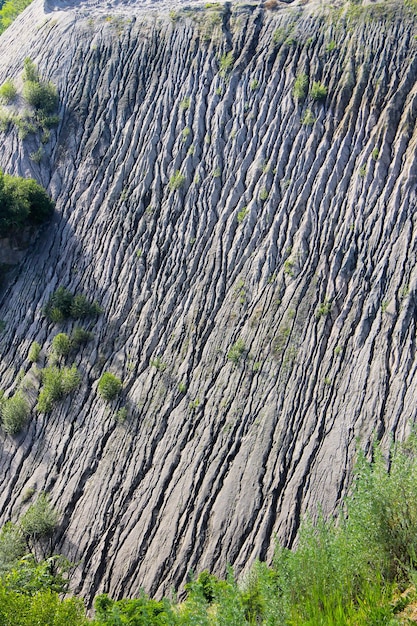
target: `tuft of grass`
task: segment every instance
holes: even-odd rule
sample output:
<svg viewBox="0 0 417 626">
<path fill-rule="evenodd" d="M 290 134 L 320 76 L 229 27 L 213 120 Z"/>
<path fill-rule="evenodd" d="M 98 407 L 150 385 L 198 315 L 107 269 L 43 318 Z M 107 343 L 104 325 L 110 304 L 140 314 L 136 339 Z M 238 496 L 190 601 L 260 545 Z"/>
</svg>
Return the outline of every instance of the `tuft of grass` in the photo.
<svg viewBox="0 0 417 626">
<path fill-rule="evenodd" d="M 313 100 L 319 101 L 323 101 L 326 99 L 328 92 L 328 88 L 324 84 L 319 81 L 314 81 L 311 88 L 310 93 L 311 96 Z"/>
<path fill-rule="evenodd" d="M 301 74 L 296 77 L 293 88 L 293 96 L 296 101 L 300 102 L 304 100 L 307 95 L 308 89 L 308 76 L 305 74 Z"/>
<path fill-rule="evenodd" d="M 184 185 L 185 181 L 186 180 L 184 175 L 182 175 L 180 171 L 178 170 L 177 169 L 171 177 L 169 182 L 169 186 L 171 190 L 178 190 Z"/>
</svg>

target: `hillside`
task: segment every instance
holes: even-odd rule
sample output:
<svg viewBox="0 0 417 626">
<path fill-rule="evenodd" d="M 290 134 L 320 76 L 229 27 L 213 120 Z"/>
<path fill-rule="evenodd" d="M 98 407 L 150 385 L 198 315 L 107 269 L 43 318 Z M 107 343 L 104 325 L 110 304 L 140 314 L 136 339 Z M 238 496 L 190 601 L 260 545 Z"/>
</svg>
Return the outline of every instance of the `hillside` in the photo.
<svg viewBox="0 0 417 626">
<path fill-rule="evenodd" d="M 0 38 L 0 84 L 10 77 L 21 91 L 24 58 L 31 57 L 43 78 L 58 87 L 59 122 L 46 137 L 35 131 L 23 139 L 12 124 L 1 135 L 0 167 L 8 174 L 33 177 L 46 187 L 56 203 L 56 217 L 39 234 L 1 293 L 0 385 L 9 395 L 22 386 L 32 408 L 30 421 L 19 436 L 1 435 L 0 521 L 16 518 L 28 505 L 32 491 L 48 491 L 62 519 L 55 547 L 80 563 L 73 584 L 86 598 L 105 590 L 115 597 L 133 595 L 142 586 L 156 596 L 184 582 L 190 569 L 223 573 L 227 561 L 239 571 L 256 557 L 271 558 L 274 534 L 291 546 L 304 511 L 331 513 L 347 491 L 357 444 L 367 450 L 373 438 L 403 440 L 414 418 L 416 390 L 416 207 L 417 25 L 413 12 L 399 2 L 333 7 L 306 4 L 269 11 L 260 6 L 147 3 L 34 2 Z M 59 286 L 98 302 L 103 313 L 85 323 L 94 336 L 73 358 L 82 377 L 79 389 L 44 415 L 35 409 L 42 367 L 56 333 L 68 333 L 79 324 L 69 319 L 58 325 L 48 320 L 42 309 Z M 97 391 L 97 382 L 106 370 L 120 377 L 124 388 L 118 399 L 106 404 Z M 43 348 L 37 367 L 26 356 L 34 340 Z M 12 110 L 24 112 L 19 96 Z"/>
</svg>

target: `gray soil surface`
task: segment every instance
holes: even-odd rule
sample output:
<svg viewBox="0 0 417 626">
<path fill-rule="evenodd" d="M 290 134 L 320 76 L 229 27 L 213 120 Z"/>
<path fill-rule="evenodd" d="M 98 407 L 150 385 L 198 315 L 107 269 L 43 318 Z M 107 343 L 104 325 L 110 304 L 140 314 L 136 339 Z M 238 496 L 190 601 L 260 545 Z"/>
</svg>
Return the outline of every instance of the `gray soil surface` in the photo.
<svg viewBox="0 0 417 626">
<path fill-rule="evenodd" d="M 404 439 L 414 421 L 417 392 L 416 327 L 417 254 L 416 205 L 417 30 L 415 18 L 397 2 L 341 10 L 320 4 L 266 10 L 258 5 L 226 5 L 222 8 L 148 2 L 138 3 L 34 2 L 0 38 L 0 83 L 11 76 L 20 90 L 24 57 L 31 56 L 43 76 L 58 86 L 60 122 L 42 142 L 39 132 L 20 139 L 14 127 L 1 134 L 0 165 L 7 173 L 32 176 L 47 187 L 57 204 L 53 223 L 44 228 L 0 296 L 0 318 L 7 324 L 0 338 L 0 381 L 9 395 L 23 382 L 33 407 L 40 376 L 26 358 L 31 342 L 39 341 L 45 361 L 54 334 L 70 331 L 74 324 L 54 325 L 46 320 L 41 308 L 59 284 L 99 301 L 104 313 L 89 325 L 94 337 L 74 358 L 83 380 L 80 389 L 45 415 L 33 411 L 29 424 L 19 437 L 0 436 L 0 520 L 16 519 L 31 502 L 24 502 L 28 487 L 48 491 L 62 518 L 55 546 L 79 563 L 73 583 L 88 599 L 101 590 L 117 596 L 136 594 L 140 587 L 159 595 L 185 582 L 188 571 L 206 568 L 223 575 L 228 561 L 240 572 L 257 557 L 271 559 L 275 534 L 291 546 L 304 511 L 331 513 L 348 489 L 358 444 L 368 451 L 373 438 Z M 124 382 L 122 398 L 109 405 L 97 396 L 97 380 L 108 369 Z M 301 73 L 327 86 L 326 99 L 294 99 L 294 82 Z M 122 405 L 129 411 L 123 424 L 115 418 Z M 39 164 L 32 157 L 41 148 Z"/>
</svg>

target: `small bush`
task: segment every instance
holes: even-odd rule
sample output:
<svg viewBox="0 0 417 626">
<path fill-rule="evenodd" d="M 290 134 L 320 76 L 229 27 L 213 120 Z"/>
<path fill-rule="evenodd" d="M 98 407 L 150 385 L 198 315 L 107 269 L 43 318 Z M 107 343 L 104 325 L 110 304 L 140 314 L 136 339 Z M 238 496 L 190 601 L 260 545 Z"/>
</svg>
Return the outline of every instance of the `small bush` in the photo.
<svg viewBox="0 0 417 626">
<path fill-rule="evenodd" d="M 293 89 L 293 96 L 295 100 L 300 101 L 304 100 L 307 94 L 308 86 L 308 76 L 305 74 L 301 74 L 296 77 Z"/>
<path fill-rule="evenodd" d="M 22 78 L 25 83 L 27 81 L 32 82 L 39 82 L 39 75 L 38 70 L 34 62 L 27 56 L 24 61 L 24 70 Z"/>
<path fill-rule="evenodd" d="M 231 72 L 234 62 L 234 57 L 232 52 L 231 51 L 221 56 L 219 64 L 220 66 L 220 72 L 223 77 L 225 77 Z"/>
<path fill-rule="evenodd" d="M 98 315 L 102 312 L 100 306 L 95 302 L 90 302 L 83 294 L 74 296 L 71 292 L 64 287 L 60 286 L 52 295 L 45 306 L 43 311 L 47 318 L 53 322 L 58 323 L 70 318 L 75 319 L 84 319 L 90 317 L 94 317 Z"/>
<path fill-rule="evenodd" d="M 8 399 L 3 398 L 0 402 L 0 412 L 2 420 L 2 425 L 5 432 L 11 435 L 15 435 L 20 432 L 28 420 L 30 413 L 30 408 L 27 401 L 21 392 L 17 392 L 15 395 Z"/>
<path fill-rule="evenodd" d="M 177 190 L 181 188 L 184 185 L 185 181 L 185 176 L 181 174 L 180 170 L 176 170 L 174 174 L 172 175 L 170 179 L 169 184 L 171 190 Z"/>
<path fill-rule="evenodd" d="M 309 126 L 313 125 L 315 123 L 316 119 L 310 109 L 307 109 L 302 117 L 301 121 L 302 125 Z"/>
<path fill-rule="evenodd" d="M 318 81 L 314 81 L 311 88 L 310 92 L 312 99 L 318 101 L 322 101 L 326 98 L 328 91 L 327 87 L 325 85 Z"/>
<path fill-rule="evenodd" d="M 64 357 L 68 355 L 70 351 L 71 347 L 71 342 L 69 336 L 65 333 L 59 333 L 53 338 L 52 343 L 52 350 L 57 357 Z"/>
<path fill-rule="evenodd" d="M 54 404 L 62 399 L 80 386 L 81 378 L 74 364 L 71 368 L 67 367 L 59 368 L 55 366 L 48 367 L 42 370 L 42 380 L 43 384 L 38 397 L 37 410 L 41 413 L 47 413 L 51 412 Z"/>
<path fill-rule="evenodd" d="M 26 513 L 22 517 L 20 520 L 20 526 L 23 533 L 26 537 L 38 539 L 52 536 L 58 524 L 58 515 L 50 503 L 48 495 L 44 493 L 41 493 L 34 504 L 30 506 Z"/>
<path fill-rule="evenodd" d="M 34 341 L 29 348 L 28 357 L 29 362 L 33 363 L 37 363 L 39 360 L 41 350 L 41 346 L 38 342 Z"/>
<path fill-rule="evenodd" d="M 318 319 L 329 314 L 331 310 L 331 303 L 329 300 L 325 299 L 317 308 L 316 310 L 315 317 Z"/>
<path fill-rule="evenodd" d="M 106 401 L 111 401 L 115 399 L 120 393 L 122 389 L 122 383 L 120 379 L 113 374 L 109 372 L 104 372 L 101 377 L 98 384 L 98 392 L 101 397 Z"/>
<path fill-rule="evenodd" d="M 71 343 L 71 347 L 76 350 L 83 345 L 89 342 L 93 337 L 92 333 L 80 327 L 75 327 L 72 332 L 70 337 Z"/>
<path fill-rule="evenodd" d="M 237 220 L 238 224 L 241 224 L 245 219 L 249 211 L 247 207 L 245 205 L 237 214 Z"/>
<path fill-rule="evenodd" d="M 232 361 L 237 366 L 246 349 L 245 345 L 242 339 L 238 339 L 231 347 L 227 355 L 228 360 Z"/>
<path fill-rule="evenodd" d="M 17 90 L 12 80 L 8 79 L 0 87 L 0 98 L 4 103 L 8 104 L 12 102 L 16 98 L 17 94 Z"/>
<path fill-rule="evenodd" d="M 23 96 L 29 105 L 33 106 L 36 110 L 40 110 L 46 113 L 51 113 L 57 108 L 58 102 L 58 96 L 56 87 L 51 82 L 43 82 L 25 81 L 23 88 Z"/>
</svg>

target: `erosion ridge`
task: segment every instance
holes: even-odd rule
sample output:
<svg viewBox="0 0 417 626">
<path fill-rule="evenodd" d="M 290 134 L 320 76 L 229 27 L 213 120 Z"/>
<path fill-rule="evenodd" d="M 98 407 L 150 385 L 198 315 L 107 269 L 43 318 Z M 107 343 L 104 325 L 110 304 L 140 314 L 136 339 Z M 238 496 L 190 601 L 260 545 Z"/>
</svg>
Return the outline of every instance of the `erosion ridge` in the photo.
<svg viewBox="0 0 417 626">
<path fill-rule="evenodd" d="M 24 510 L 27 487 L 49 492 L 63 519 L 55 547 L 79 563 L 73 587 L 88 598 L 104 589 L 114 596 L 133 595 L 141 587 L 157 595 L 184 583 L 189 569 L 223 573 L 227 561 L 239 571 L 256 557 L 271 558 L 274 532 L 290 546 L 305 510 L 332 512 L 348 488 L 357 442 L 366 449 L 374 437 L 403 439 L 414 419 L 416 390 L 416 130 L 416 25 L 412 15 L 399 2 L 352 10 L 292 7 L 271 13 L 256 5 L 159 14 L 134 11 L 132 17 L 97 13 L 88 2 L 45 3 L 35 0 L 0 39 L 0 84 L 9 76 L 19 82 L 25 56 L 31 56 L 43 76 L 58 86 L 60 123 L 43 146 L 39 164 L 29 157 L 41 146 L 38 134 L 21 139 L 13 128 L 2 134 L 0 165 L 7 173 L 32 176 L 47 187 L 56 202 L 56 218 L 40 235 L 1 295 L 0 318 L 7 324 L 0 338 L 0 385 L 10 393 L 25 373 L 36 380 L 26 354 L 35 339 L 46 353 L 55 333 L 71 330 L 71 322 L 58 326 L 47 321 L 41 309 L 59 284 L 97 300 L 104 311 L 91 328 L 94 336 L 75 359 L 83 380 L 80 390 L 46 415 L 35 414 L 20 437 L 1 436 L 0 521 L 14 519 Z M 97 395 L 97 381 L 104 370 L 115 372 L 124 382 L 123 398 L 109 407 Z M 301 73 L 327 86 L 326 100 L 294 99 L 294 82 Z M 115 420 L 116 411 L 125 403 L 130 414 L 123 424 Z"/>
</svg>

